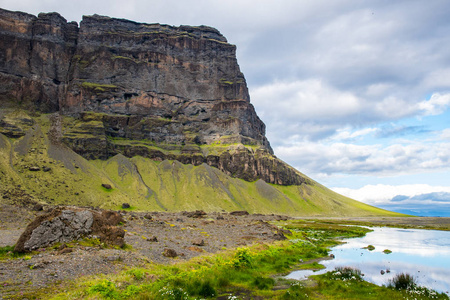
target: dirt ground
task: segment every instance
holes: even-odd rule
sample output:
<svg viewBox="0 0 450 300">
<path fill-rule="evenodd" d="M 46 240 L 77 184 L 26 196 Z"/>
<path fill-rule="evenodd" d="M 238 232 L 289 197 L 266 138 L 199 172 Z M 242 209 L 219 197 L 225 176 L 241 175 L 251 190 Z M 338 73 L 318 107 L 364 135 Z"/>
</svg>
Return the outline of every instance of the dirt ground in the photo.
<svg viewBox="0 0 450 300">
<path fill-rule="evenodd" d="M 72 280 L 82 276 L 103 273 L 116 273 L 128 267 L 135 267 L 144 266 L 149 263 L 174 263 L 192 258 L 199 255 L 204 255 L 255 243 L 270 243 L 283 237 L 278 229 L 266 221 L 285 219 L 287 217 L 272 215 L 251 215 L 237 216 L 226 213 L 210 213 L 199 218 L 189 216 L 189 213 L 143 213 L 122 211 L 125 224 L 121 227 L 126 231 L 125 240 L 129 250 L 106 248 L 97 245 L 87 246 L 77 245 L 68 252 L 57 249 L 40 249 L 36 253 L 20 258 L 0 261 L 0 300 L 13 295 L 18 296 L 22 293 L 46 286 L 59 284 L 64 280 Z M 25 228 L 34 218 L 39 213 L 29 209 L 5 205 L 0 205 L 0 247 L 14 245 Z M 164 256 L 166 249 L 174 250 L 177 256 L 173 258 Z"/>
<path fill-rule="evenodd" d="M 129 250 L 106 248 L 99 245 L 77 245 L 69 251 L 58 249 L 42 249 L 30 255 L 20 258 L 0 261 L 0 299 L 6 299 L 11 296 L 20 297 L 21 293 L 52 285 L 57 285 L 67 280 L 72 280 L 85 275 L 116 273 L 126 268 L 144 266 L 149 263 L 174 263 L 200 255 L 204 255 L 255 243 L 270 243 L 283 237 L 277 227 L 268 223 L 270 221 L 287 219 L 287 217 L 274 215 L 248 215 L 238 216 L 223 212 L 210 213 L 198 218 L 188 213 L 135 212 L 121 211 L 125 222 L 122 228 L 126 231 L 125 240 Z M 13 246 L 28 224 L 40 213 L 26 208 L 0 204 L 0 247 Z M 440 228 L 446 230 L 450 230 L 450 218 L 325 218 L 337 222 L 343 221 L 368 222 L 382 226 L 411 226 Z M 166 249 L 174 250 L 177 256 L 173 258 L 164 256 Z"/>
</svg>

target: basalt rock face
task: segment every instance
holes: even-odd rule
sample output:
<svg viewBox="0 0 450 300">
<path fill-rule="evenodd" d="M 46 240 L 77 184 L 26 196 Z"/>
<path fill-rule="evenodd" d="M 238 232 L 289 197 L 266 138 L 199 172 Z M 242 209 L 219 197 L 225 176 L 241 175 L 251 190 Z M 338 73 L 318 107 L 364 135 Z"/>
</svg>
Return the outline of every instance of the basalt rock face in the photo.
<svg viewBox="0 0 450 300">
<path fill-rule="evenodd" d="M 79 27 L 76 22 L 68 22 L 57 13 L 41 13 L 38 17 L 20 12 L 0 10 L 0 106 L 5 107 L 18 105 L 29 110 L 55 114 L 55 121 L 52 125 L 52 142 L 65 144 L 87 159 L 105 159 L 120 153 L 129 156 L 140 155 L 160 160 L 173 159 L 196 165 L 207 163 L 233 176 L 249 180 L 263 179 L 268 182 L 287 185 L 304 183 L 305 179 L 293 169 L 274 157 L 269 143 L 265 136 L 265 125 L 258 117 L 250 101 L 245 79 L 236 60 L 236 47 L 230 44 L 216 29 L 204 26 L 184 26 L 176 27 L 158 24 L 146 24 L 100 16 L 84 16 Z M 233 147 L 218 154 L 209 154 L 201 150 L 202 145 L 231 145 L 240 144 L 254 147 L 254 152 L 247 147 Z M 2 131 L 19 137 L 22 133 L 15 122 L 5 122 Z M 60 119 L 71 117 L 73 122 L 65 123 Z"/>
</svg>

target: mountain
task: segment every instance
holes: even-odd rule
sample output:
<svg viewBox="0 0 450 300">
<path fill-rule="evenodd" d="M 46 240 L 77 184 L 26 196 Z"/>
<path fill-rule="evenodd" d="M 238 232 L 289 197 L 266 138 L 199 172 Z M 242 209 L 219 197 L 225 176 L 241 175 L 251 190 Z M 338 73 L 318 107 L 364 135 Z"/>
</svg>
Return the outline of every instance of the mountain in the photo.
<svg viewBox="0 0 450 300">
<path fill-rule="evenodd" d="M 232 210 L 243 209 L 253 212 L 298 215 L 324 214 L 345 215 L 390 214 L 385 211 L 368 206 L 334 193 L 305 176 L 276 157 L 265 135 L 265 125 L 258 117 L 251 103 L 245 79 L 236 60 L 236 50 L 217 29 L 205 26 L 172 26 L 157 24 L 147 24 L 95 15 L 84 16 L 79 26 L 76 22 L 68 22 L 57 13 L 42 13 L 37 16 L 0 9 L 0 154 L 1 192 L 5 201 L 26 203 L 73 204 L 115 208 L 128 201 L 135 209 L 158 210 Z"/>
</svg>

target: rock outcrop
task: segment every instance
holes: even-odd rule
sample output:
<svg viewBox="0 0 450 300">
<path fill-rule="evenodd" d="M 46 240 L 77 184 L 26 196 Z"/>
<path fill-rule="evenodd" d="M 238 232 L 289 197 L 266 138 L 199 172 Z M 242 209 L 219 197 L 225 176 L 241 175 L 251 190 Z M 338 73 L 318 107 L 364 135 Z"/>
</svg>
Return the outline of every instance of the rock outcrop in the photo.
<svg viewBox="0 0 450 300">
<path fill-rule="evenodd" d="M 19 107 L 34 111 L 56 114 L 49 134 L 51 142 L 64 144 L 88 159 L 106 159 L 119 153 L 129 157 L 137 155 L 160 160 L 168 159 L 196 165 L 204 163 L 217 168 L 232 176 L 251 181 L 262 179 L 270 183 L 286 185 L 297 185 L 307 182 L 298 172 L 273 156 L 273 152 L 265 135 L 265 125 L 258 117 L 251 103 L 245 79 L 236 60 L 236 50 L 217 29 L 205 26 L 172 26 L 157 24 L 147 24 L 95 15 L 83 17 L 79 27 L 76 22 L 68 22 L 57 13 L 41 13 L 38 17 L 20 12 L 13 12 L 0 9 L 0 105 L 4 107 Z M 21 122 L 0 118 L 0 132 L 12 138 L 23 136 L 29 121 L 23 118 Z M 220 151 L 204 151 L 203 145 L 220 145 Z M 73 118 L 66 122 L 60 118 Z M 249 147 L 235 147 L 242 144 Z"/>
<path fill-rule="evenodd" d="M 100 211 L 85 210 L 77 208 L 69 208 L 65 209 L 57 208 L 48 213 L 39 216 L 31 223 L 27 227 L 19 239 L 15 246 L 15 251 L 20 252 L 32 251 L 40 248 L 49 246 L 58 242 L 65 243 L 80 239 L 89 236 L 96 236 L 103 242 L 121 247 L 124 245 L 124 239 L 125 231 L 116 226 L 124 220 L 117 212 L 107 211 L 98 212 Z"/>
</svg>

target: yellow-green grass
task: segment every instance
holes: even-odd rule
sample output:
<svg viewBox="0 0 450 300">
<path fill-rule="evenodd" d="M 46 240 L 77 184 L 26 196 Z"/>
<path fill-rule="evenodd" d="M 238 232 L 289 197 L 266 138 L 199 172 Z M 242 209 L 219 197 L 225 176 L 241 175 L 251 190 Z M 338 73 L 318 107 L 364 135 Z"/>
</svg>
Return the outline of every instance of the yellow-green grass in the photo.
<svg viewBox="0 0 450 300">
<path fill-rule="evenodd" d="M 213 255 L 206 255 L 186 261 L 174 260 L 173 264 L 164 265 L 149 263 L 138 268 L 127 269 L 117 274 L 100 274 L 88 277 L 82 277 L 72 281 L 63 282 L 59 285 L 29 292 L 22 296 L 30 298 L 52 295 L 53 299 L 204 299 L 215 299 L 219 297 L 226 299 L 254 298 L 263 299 L 403 299 L 414 297 L 416 299 L 448 299 L 448 296 L 417 286 L 410 290 L 401 290 L 365 282 L 359 270 L 347 267 L 340 268 L 322 275 L 314 276 L 306 282 L 300 282 L 284 278 L 283 275 L 300 268 L 299 261 L 310 261 L 309 267 L 315 269 L 323 267 L 313 261 L 328 254 L 327 248 L 337 244 L 339 238 L 363 236 L 369 229 L 316 222 L 306 222 L 298 220 L 285 223 L 293 232 L 289 240 L 268 244 L 257 244 L 247 247 L 224 251 Z"/>
<path fill-rule="evenodd" d="M 34 118 L 36 124 L 29 129 L 24 137 L 12 139 L 0 134 L 0 193 L 15 190 L 23 191 L 36 201 L 51 204 L 68 204 L 115 209 L 125 202 L 130 204 L 134 210 L 149 211 L 177 211 L 201 209 L 208 212 L 221 211 L 246 210 L 251 213 L 280 214 L 295 216 L 402 216 L 402 215 L 373 207 L 338 194 L 308 178 L 308 183 L 300 186 L 284 186 L 268 184 L 261 180 L 250 182 L 229 176 L 217 169 L 204 164 L 195 166 L 167 160 L 161 162 L 138 156 L 130 158 L 121 155 L 117 155 L 107 160 L 87 160 L 77 154 L 63 145 L 55 145 L 49 142 L 50 115 L 42 115 Z M 216 151 L 213 144 L 201 149 L 208 152 L 222 152 L 224 147 L 231 146 L 217 145 Z M 30 171 L 31 166 L 38 166 L 42 170 L 36 172 Z M 62 123 L 70 123 L 70 118 L 62 118 Z M 112 189 L 103 188 L 102 183 L 111 185 Z M 43 167 L 52 168 L 47 172 L 43 171 Z M 99 121 L 92 119 L 93 126 Z M 251 150 L 255 146 L 244 146 Z M 156 144 L 150 147 L 158 148 Z"/>
</svg>

